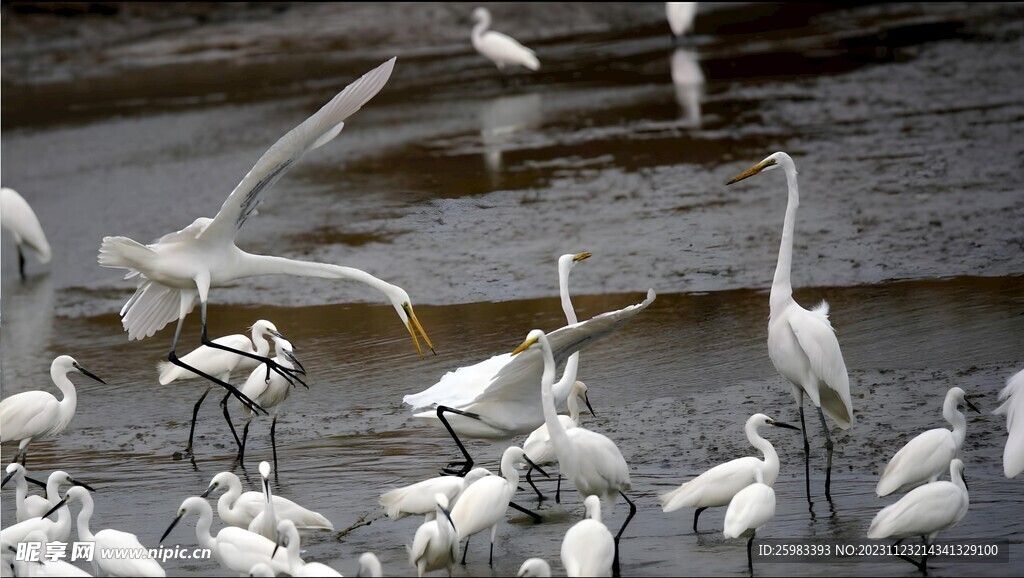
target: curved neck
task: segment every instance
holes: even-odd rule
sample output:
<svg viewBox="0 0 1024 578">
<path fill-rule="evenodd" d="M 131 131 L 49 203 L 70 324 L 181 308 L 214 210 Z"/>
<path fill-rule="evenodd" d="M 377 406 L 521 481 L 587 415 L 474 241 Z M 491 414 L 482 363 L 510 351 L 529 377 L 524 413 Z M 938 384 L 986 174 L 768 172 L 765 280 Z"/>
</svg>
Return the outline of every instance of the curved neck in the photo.
<svg viewBox="0 0 1024 578">
<path fill-rule="evenodd" d="M 571 389 L 577 379 L 579 364 L 579 352 L 577 351 L 568 358 L 561 377 L 554 387 L 556 406 L 561 406 L 571 395 Z M 568 285 L 569 275 L 574 264 L 571 260 L 567 259 L 565 264 L 559 263 L 559 288 L 561 303 L 566 319 L 567 325 L 577 324 L 578 320 L 571 301 Z"/>
<path fill-rule="evenodd" d="M 202 505 L 199 506 L 198 517 L 196 524 L 196 532 L 197 540 L 201 546 L 215 552 L 215 545 L 216 541 L 211 532 L 213 516 L 212 508 L 206 500 L 202 500 Z"/>
<path fill-rule="evenodd" d="M 577 393 L 573 390 L 567 400 L 567 404 L 569 412 L 569 416 L 572 421 L 578 424 L 579 423 L 580 411 Z"/>
<path fill-rule="evenodd" d="M 15 474 L 14 479 L 16 490 L 16 514 L 18 518 L 22 518 L 26 515 L 25 508 L 25 503 L 28 493 L 27 481 L 25 479 L 23 474 L 21 475 Z M 52 496 L 56 495 L 55 492 L 51 492 L 51 487 L 49 483 L 47 485 L 47 496 Z M 54 502 L 51 507 L 56 504 Z"/>
<path fill-rule="evenodd" d="M 223 509 L 230 512 L 234 507 L 243 490 L 240 480 L 236 477 L 228 479 L 227 489 L 218 500 L 218 510 Z"/>
<path fill-rule="evenodd" d="M 81 501 L 82 507 L 77 519 L 77 529 L 79 540 L 84 541 L 95 542 L 95 537 L 89 528 L 89 523 L 94 510 L 94 504 L 91 498 L 86 493 Z"/>
<path fill-rule="evenodd" d="M 255 348 L 256 354 L 262 357 L 267 357 L 269 354 L 270 347 L 266 331 L 260 331 L 258 332 L 254 330 L 252 338 Z"/>
<path fill-rule="evenodd" d="M 304 562 L 300 557 L 300 546 L 298 532 L 289 533 L 288 539 L 287 552 L 288 564 L 291 574 L 295 574 L 304 566 Z"/>
<path fill-rule="evenodd" d="M 963 476 L 963 472 L 962 467 L 956 468 L 951 467 L 951 479 L 954 484 L 965 494 L 963 495 L 969 497 L 969 493 L 965 482 Z"/>
<path fill-rule="evenodd" d="M 491 23 L 490 15 L 485 13 L 475 25 L 472 30 L 472 41 L 475 43 L 479 42 L 482 36 L 487 30 Z"/>
<path fill-rule="evenodd" d="M 764 461 L 765 477 L 769 479 L 768 485 L 773 485 L 779 471 L 780 464 L 778 455 L 771 443 L 760 435 L 756 424 L 752 423 L 748 423 L 746 427 L 746 435 L 751 445 L 762 452 L 764 456 Z"/>
<path fill-rule="evenodd" d="M 546 336 L 541 336 L 539 340 L 542 350 L 544 365 L 541 382 L 542 407 L 549 436 L 556 449 L 566 447 L 568 440 L 565 430 L 557 416 L 554 395 L 552 391 L 552 384 L 554 380 L 555 366 L 552 350 Z"/>
<path fill-rule="evenodd" d="M 45 490 L 47 499 L 51 506 L 53 506 L 60 501 L 59 489 L 61 483 L 57 476 L 52 475 L 47 481 Z"/>
<path fill-rule="evenodd" d="M 792 296 L 791 271 L 793 244 L 796 214 L 799 203 L 799 196 L 796 170 L 792 164 L 787 163 L 783 165 L 785 171 L 788 189 L 788 199 L 777 265 L 773 280 L 770 297 L 770 306 L 773 311 L 779 310 L 786 305 Z"/>
<path fill-rule="evenodd" d="M 359 269 L 325 263 L 321 263 L 289 259 L 283 257 L 253 254 L 240 251 L 239 266 L 244 269 L 244 276 L 269 275 L 290 275 L 322 278 L 345 279 L 363 283 L 388 295 L 395 286 Z"/>
<path fill-rule="evenodd" d="M 77 404 L 77 393 L 76 388 L 67 376 L 67 374 L 57 369 L 51 369 L 51 377 L 54 383 L 63 394 L 63 399 L 59 401 L 58 409 L 62 422 L 66 424 L 70 422 L 74 415 Z"/>
<path fill-rule="evenodd" d="M 966 433 L 966 417 L 958 408 L 958 401 L 955 396 L 950 395 L 945 398 L 943 409 L 943 416 L 952 426 L 952 434 L 957 450 L 962 446 Z"/>
<path fill-rule="evenodd" d="M 519 474 L 514 462 L 516 457 L 510 452 L 506 452 L 502 457 L 500 469 L 503 476 L 512 486 L 514 489 L 519 481 Z"/>
</svg>

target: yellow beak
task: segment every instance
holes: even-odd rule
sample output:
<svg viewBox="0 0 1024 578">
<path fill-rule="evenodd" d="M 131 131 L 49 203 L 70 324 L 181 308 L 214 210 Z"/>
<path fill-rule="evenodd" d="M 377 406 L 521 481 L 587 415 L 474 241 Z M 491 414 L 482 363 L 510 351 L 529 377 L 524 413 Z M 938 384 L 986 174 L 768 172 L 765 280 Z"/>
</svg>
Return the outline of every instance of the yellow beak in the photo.
<svg viewBox="0 0 1024 578">
<path fill-rule="evenodd" d="M 528 339 L 519 346 L 511 352 L 511 355 L 516 355 L 527 349 L 537 341 L 536 339 Z"/>
<path fill-rule="evenodd" d="M 744 172 L 728 181 L 725 185 L 730 185 L 755 175 L 774 163 L 774 161 L 766 161 L 761 162 Z"/>
<path fill-rule="evenodd" d="M 433 345 L 422 326 L 418 320 L 412 308 L 411 304 L 405 303 L 403 307 L 409 319 L 407 326 L 417 351 L 422 358 L 423 352 L 417 337 L 417 332 L 421 336 L 432 353 L 436 355 Z"/>
<path fill-rule="evenodd" d="M 578 262 L 586 259 L 592 256 L 592 253 L 588 252 L 581 252 L 583 253 L 576 254 L 573 258 L 573 262 Z"/>
</svg>

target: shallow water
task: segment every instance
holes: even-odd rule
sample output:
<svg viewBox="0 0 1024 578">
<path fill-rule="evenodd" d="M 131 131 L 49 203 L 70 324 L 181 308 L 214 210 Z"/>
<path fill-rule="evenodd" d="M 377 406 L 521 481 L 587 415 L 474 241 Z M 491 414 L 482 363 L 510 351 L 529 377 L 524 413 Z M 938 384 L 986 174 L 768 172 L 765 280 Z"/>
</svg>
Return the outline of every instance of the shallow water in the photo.
<svg viewBox="0 0 1024 578">
<path fill-rule="evenodd" d="M 964 453 L 972 507 L 966 518 L 939 540 L 1009 540 L 1011 563 L 931 562 L 931 575 L 1014 575 L 1024 548 L 1021 483 L 1001 476 L 1005 419 L 990 415 L 998 390 L 1024 363 L 1024 220 L 1021 9 L 1013 5 L 734 6 L 702 6 L 695 40 L 674 55 L 660 8 L 558 4 L 554 18 L 498 5 L 491 10 L 543 56 L 543 71 L 502 86 L 495 70 L 470 51 L 459 16 L 472 6 L 425 4 L 407 10 L 417 33 L 398 35 L 377 30 L 391 7 L 302 5 L 226 15 L 214 9 L 201 26 L 142 15 L 77 20 L 78 35 L 46 35 L 70 24 L 4 10 L 3 178 L 34 205 L 55 252 L 50 266 L 29 261 L 30 280 L 19 282 L 7 236 L 1 256 L 3 323 L 0 332 L 3 395 L 50 386 L 47 369 L 54 355 L 69 353 L 109 384 L 81 381 L 77 418 L 64 436 L 31 444 L 30 474 L 41 478 L 58 466 L 98 488 L 94 527 L 118 527 L 154 546 L 184 497 L 200 493 L 216 472 L 232 467 L 233 445 L 212 394 L 197 426 L 196 465 L 172 458 L 187 440 L 190 410 L 204 385 L 157 386 L 153 367 L 166 356 L 171 331 L 129 344 L 115 314 L 131 292 L 119 274 L 94 264 L 101 236 L 118 233 L 145 241 L 212 213 L 266 147 L 357 75 L 397 52 L 397 71 L 383 92 L 353 118 L 337 141 L 312 154 L 281 180 L 238 241 L 247 250 L 358 266 L 406 288 L 439 353 L 420 360 L 391 308 L 360 286 L 268 277 L 213 292 L 210 334 L 239 333 L 260 317 L 275 321 L 309 371 L 310 390 L 297 389 L 283 408 L 277 429 L 281 463 L 274 491 L 328 515 L 338 530 L 305 540 L 306 556 L 352 574 L 360 551 L 377 551 L 388 574 L 409 573 L 403 545 L 411 542 L 418 520 L 382 520 L 375 501 L 382 491 L 429 477 L 458 453 L 443 432 L 413 423 L 400 397 L 427 388 L 447 371 L 511 349 L 534 327 L 560 327 L 554 261 L 559 253 L 587 250 L 595 255 L 574 269 L 572 287 L 580 319 L 640 301 L 649 286 L 659 291 L 658 301 L 615 335 L 584 352 L 580 370 L 598 414 L 584 423 L 616 440 L 630 465 L 638 513 L 621 539 L 624 575 L 746 574 L 742 542 L 721 539 L 722 509 L 706 511 L 694 537 L 691 510 L 662 514 L 656 496 L 717 463 L 752 451 L 741 433 L 745 418 L 758 410 L 793 424 L 799 419 L 791 394 L 766 355 L 767 298 L 786 203 L 780 173 L 725 187 L 723 182 L 777 149 L 794 155 L 802 182 L 793 271 L 796 299 L 806 306 L 828 298 L 851 378 L 857 424 L 837 431 L 832 505 L 822 498 L 824 456 L 820 427 L 810 418 L 813 509 L 804 498 L 801 439 L 783 430 L 765 432 L 781 454 L 777 515 L 759 537 L 847 543 L 862 540 L 873 515 L 894 499 L 876 499 L 873 484 L 896 448 L 921 430 L 942 426 L 941 397 L 956 384 L 975 397 L 983 414 L 970 414 Z M 481 537 L 457 575 L 513 575 L 525 557 L 545 556 L 559 573 L 558 543 L 582 512 L 580 497 L 568 490 L 561 505 L 544 502 L 538 526 L 515 514 L 499 530 L 492 569 Z M 910 564 L 881 558 L 832 565 L 756 563 L 756 574 L 913 575 Z M 259 478 L 254 465 L 271 456 L 267 418 L 253 422 L 246 462 L 250 488 Z M 475 441 L 469 450 L 495 471 L 502 447 Z M 164 565 L 175 575 L 207 574 L 213 565 L 179 560 Z M 193 545 L 192 523 L 182 523 L 165 544 Z M 199 320 L 190 317 L 180 350 L 195 346 Z M 606 520 L 614 531 L 627 513 L 622 504 Z M 364 43 L 353 29 L 377 21 Z M 13 499 L 3 492 L 4 526 Z M 516 501 L 537 506 L 526 490 Z"/>
</svg>

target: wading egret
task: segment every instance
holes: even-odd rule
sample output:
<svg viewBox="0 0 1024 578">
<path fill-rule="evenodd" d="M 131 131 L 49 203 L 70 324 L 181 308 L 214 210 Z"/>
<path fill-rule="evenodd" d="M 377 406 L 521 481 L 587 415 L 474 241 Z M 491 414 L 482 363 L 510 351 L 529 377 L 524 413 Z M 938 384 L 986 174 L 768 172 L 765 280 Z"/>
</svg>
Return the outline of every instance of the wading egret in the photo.
<svg viewBox="0 0 1024 578">
<path fill-rule="evenodd" d="M 0 441 L 5 442 L 13 440 L 20 441 L 19 450 L 12 461 L 18 461 L 19 457 L 24 466 L 27 453 L 27 447 L 33 439 L 56 435 L 64 431 L 73 419 L 77 405 L 77 395 L 75 385 L 66 377 L 69 372 L 77 371 L 105 385 L 104 381 L 79 365 L 75 359 L 65 354 L 54 359 L 51 365 L 50 374 L 52 381 L 63 394 L 63 398 L 59 401 L 52 394 L 42 391 L 28 391 L 12 395 L 0 401 L 0 421 L 3 425 L 0 431 Z"/>
<path fill-rule="evenodd" d="M 833 454 L 833 444 L 825 416 L 829 415 L 842 430 L 848 429 L 854 420 L 847 370 L 834 330 L 828 318 L 829 306 L 824 300 L 812 310 L 803 309 L 792 297 L 791 270 L 796 213 L 799 203 L 797 172 L 792 158 L 784 152 L 776 152 L 751 168 L 730 180 L 727 184 L 732 184 L 762 172 L 782 167 L 785 173 L 788 189 L 788 198 L 778 259 L 770 294 L 770 310 L 767 341 L 770 358 L 780 374 L 791 382 L 793 395 L 799 407 L 804 442 L 806 491 L 810 502 L 809 457 L 810 446 L 807 438 L 804 417 L 803 400 L 805 393 L 817 408 L 826 437 L 827 460 L 825 495 L 830 500 L 831 469 Z"/>
<path fill-rule="evenodd" d="M 872 539 L 898 538 L 897 545 L 909 536 L 921 536 L 927 548 L 933 541 L 937 533 L 958 523 L 967 513 L 969 506 L 969 494 L 963 478 L 964 465 L 960 459 L 954 458 L 950 463 L 950 471 L 951 481 L 935 481 L 913 489 L 894 504 L 889 505 L 876 514 L 870 525 L 867 536 Z M 920 563 L 902 555 L 898 557 L 911 562 L 927 575 L 927 549 Z"/>
<path fill-rule="evenodd" d="M 891 458 L 876 486 L 876 493 L 880 498 L 893 493 L 904 493 L 923 484 L 936 481 L 949 470 L 949 462 L 957 457 L 963 444 L 966 432 L 966 418 L 958 409 L 959 404 L 965 404 L 976 412 L 981 413 L 967 398 L 964 390 L 958 387 L 949 388 L 945 396 L 942 415 L 952 426 L 952 430 L 937 428 L 921 433 L 906 444 Z"/>
<path fill-rule="evenodd" d="M 235 473 L 221 472 L 214 476 L 206 491 L 200 496 L 204 498 L 218 490 L 225 489 L 224 494 L 218 499 L 217 506 L 218 515 L 225 524 L 241 528 L 247 528 L 253 520 L 263 511 L 266 502 L 262 492 L 249 491 L 244 493 L 241 482 Z M 301 506 L 292 501 L 273 494 L 272 499 L 275 509 L 275 515 L 279 520 L 288 519 L 294 522 L 299 530 L 333 530 L 333 524 L 324 516 Z"/>
<path fill-rule="evenodd" d="M 529 558 L 523 562 L 517 574 L 518 578 L 530 577 L 543 578 L 547 578 L 551 577 L 551 568 L 549 564 L 546 560 L 539 558 Z"/>
<path fill-rule="evenodd" d="M 797 430 L 795 426 L 776 421 L 766 415 L 758 413 L 753 415 L 746 421 L 745 430 L 746 436 L 751 445 L 762 452 L 764 456 L 763 461 L 751 456 L 738 458 L 714 467 L 676 489 L 661 495 L 659 499 L 664 512 L 671 512 L 684 507 L 695 507 L 693 529 L 696 533 L 699 515 L 708 508 L 728 505 L 737 493 L 747 486 L 755 482 L 758 472 L 762 475 L 763 484 L 773 485 L 779 473 L 780 465 L 779 457 L 772 444 L 761 436 L 757 430 L 762 426 L 768 425 Z"/>
<path fill-rule="evenodd" d="M 666 17 L 670 26 L 674 41 L 680 40 L 684 34 L 691 29 L 697 12 L 697 2 L 666 2 Z"/>
<path fill-rule="evenodd" d="M 1012 478 L 1024 471 L 1024 369 L 1007 380 L 1007 384 L 1000 392 L 998 399 L 1002 404 L 992 414 L 1005 415 L 1007 422 L 1008 438 L 1005 445 L 1003 457 L 1004 473 L 1007 478 Z"/>
<path fill-rule="evenodd" d="M 131 549 L 138 555 L 147 550 L 139 541 L 135 534 L 112 529 L 105 529 L 93 534 L 89 527 L 89 522 L 94 510 L 93 500 L 86 487 L 74 486 L 67 490 L 63 499 L 54 506 L 44 517 L 72 501 L 81 502 L 81 509 L 77 518 L 77 533 L 79 541 L 95 543 L 95 551 L 93 559 L 93 567 L 96 575 L 127 576 L 138 576 L 161 577 L 167 575 L 157 560 L 145 556 L 137 557 L 117 557 L 123 549 Z M 112 553 L 111 557 L 104 557 L 108 553 Z"/>
<path fill-rule="evenodd" d="M 97 260 L 102 267 L 129 269 L 126 279 L 136 278 L 137 290 L 121 309 L 122 323 L 131 340 L 149 337 L 173 320 L 178 321 L 168 358 L 170 362 L 190 370 L 228 389 L 247 405 L 257 408 L 231 384 L 183 363 L 176 355 L 176 347 L 184 321 L 198 297 L 201 311 L 202 344 L 221 349 L 226 347 L 210 341 L 207 336 L 207 305 L 210 288 L 228 285 L 247 277 L 274 274 L 355 280 L 380 291 L 390 300 L 421 353 L 417 332 L 424 338 L 428 347 L 433 348 L 415 315 L 407 293 L 401 288 L 383 281 L 359 269 L 244 252 L 234 244 L 237 233 L 261 202 L 273 184 L 306 153 L 327 143 L 339 134 L 346 118 L 357 111 L 383 88 L 390 76 L 395 62 L 392 58 L 349 85 L 317 112 L 278 140 L 261 158 L 230 194 L 214 219 L 201 217 L 182 230 L 165 235 L 148 246 L 125 237 L 104 237 Z M 279 373 L 296 373 L 276 366 L 270 358 L 258 358 Z M 251 352 L 232 350 L 244 356 L 255 357 Z"/>
<path fill-rule="evenodd" d="M 540 63 L 535 55 L 534 51 L 524 46 L 514 39 L 505 34 L 490 30 L 492 18 L 488 8 L 478 7 L 473 11 L 472 17 L 475 22 L 471 35 L 472 43 L 477 52 L 493 62 L 502 73 L 508 66 L 521 66 L 536 72 L 540 67 Z"/>
<path fill-rule="evenodd" d="M 50 474 L 46 483 L 41 485 L 46 489 L 46 497 L 34 495 L 27 495 L 27 480 L 40 485 L 39 481 L 26 477 L 24 467 L 17 463 L 10 463 L 7 468 L 8 475 L 4 479 L 0 486 L 5 485 L 7 481 L 13 478 L 16 484 L 16 517 L 18 522 L 42 516 L 54 506 L 60 499 L 59 491 L 62 485 L 75 485 L 84 487 L 90 491 L 94 491 L 90 486 L 74 479 L 64 471 L 60 470 L 55 471 Z"/>
<path fill-rule="evenodd" d="M 543 424 L 533 431 L 524 442 L 522 446 L 526 454 L 533 462 L 541 466 L 557 462 L 557 457 L 547 429 L 547 425 Z M 584 382 L 576 381 L 567 400 L 569 415 L 558 415 L 559 420 L 565 429 L 575 428 L 579 423 L 580 412 L 578 400 L 583 400 L 593 416 L 595 414 L 587 396 L 587 388 Z M 532 468 L 527 471 L 526 478 L 528 482 L 538 495 L 539 499 L 543 500 L 543 496 L 531 480 Z M 561 477 L 559 473 L 556 494 L 556 502 L 560 502 L 560 487 Z"/>
<path fill-rule="evenodd" d="M 561 561 L 569 577 L 593 576 L 612 576 L 612 567 L 616 548 L 612 534 L 601 520 L 601 502 L 599 496 L 591 495 L 584 500 L 586 513 L 585 519 L 578 522 L 566 532 L 561 547 Z"/>
<path fill-rule="evenodd" d="M 457 553 L 459 539 L 448 509 L 448 498 L 443 494 L 439 493 L 434 496 L 435 508 L 435 515 L 433 520 L 427 521 L 420 525 L 416 531 L 412 545 L 407 547 L 410 564 L 417 569 L 417 575 L 422 578 L 427 572 L 444 568 L 450 577 Z"/>
<path fill-rule="evenodd" d="M 262 493 L 264 504 L 263 511 L 258 514 L 248 526 L 248 530 L 256 533 L 275 541 L 279 540 L 278 520 L 275 511 L 269 476 L 271 471 L 270 464 L 263 460 L 259 465 L 259 472 L 261 477 Z"/>
<path fill-rule="evenodd" d="M 766 483 L 762 472 L 759 468 L 755 473 L 755 481 L 742 489 L 735 495 L 729 503 L 725 516 L 723 533 L 726 538 L 735 538 L 749 534 L 747 545 L 748 569 L 752 573 L 752 556 L 751 549 L 753 540 L 757 531 L 774 517 L 776 506 L 775 492 L 770 484 Z"/>
<path fill-rule="evenodd" d="M 15 576 L 24 577 L 88 577 L 92 575 L 69 563 L 54 557 L 46 557 L 47 545 L 50 541 L 44 532 L 37 530 L 29 534 L 24 541 L 28 543 L 37 543 L 41 545 L 37 560 L 15 560 Z M 12 548 L 17 552 L 16 548 Z"/>
<path fill-rule="evenodd" d="M 316 562 L 304 562 L 300 557 L 300 543 L 298 531 L 293 523 L 289 520 L 282 520 L 275 529 L 278 536 L 277 545 L 285 547 L 289 566 L 288 574 L 295 577 L 342 576 L 341 573 L 324 564 Z"/>
<path fill-rule="evenodd" d="M 424 515 L 427 521 L 432 519 L 437 507 L 435 498 L 438 493 L 445 496 L 447 500 L 446 508 L 453 506 L 459 496 L 469 485 L 486 476 L 493 475 L 486 468 L 478 467 L 470 471 L 465 477 L 451 476 L 440 476 L 389 491 L 380 496 L 379 503 L 385 510 L 388 517 L 392 519 L 399 519 L 411 515 Z"/>
<path fill-rule="evenodd" d="M 32 518 L 9 526 L 0 530 L 0 541 L 12 544 L 17 544 L 25 541 L 27 536 L 32 532 L 38 530 L 44 532 L 47 536 L 49 541 L 67 542 L 71 532 L 72 516 L 67 508 L 61 508 L 57 513 L 57 520 L 53 521 L 47 517 Z"/>
<path fill-rule="evenodd" d="M 378 557 L 373 552 L 364 552 L 358 559 L 359 565 L 359 569 L 356 575 L 358 577 L 367 577 L 378 578 L 383 576 L 383 572 L 381 563 Z"/>
<path fill-rule="evenodd" d="M 0 228 L 6 229 L 12 234 L 17 248 L 19 272 L 22 279 L 25 279 L 25 260 L 23 247 L 27 247 L 43 265 L 51 260 L 51 249 L 37 217 L 32 209 L 25 199 L 12 188 L 0 188 Z"/>
</svg>

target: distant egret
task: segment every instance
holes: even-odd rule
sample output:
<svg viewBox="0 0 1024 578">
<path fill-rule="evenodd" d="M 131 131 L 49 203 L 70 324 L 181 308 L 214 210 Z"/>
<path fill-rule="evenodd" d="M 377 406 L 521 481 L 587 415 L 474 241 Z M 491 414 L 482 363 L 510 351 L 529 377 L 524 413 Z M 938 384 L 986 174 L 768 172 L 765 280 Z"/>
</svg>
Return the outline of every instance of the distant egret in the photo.
<svg viewBox="0 0 1024 578">
<path fill-rule="evenodd" d="M 1008 379 L 1006 385 L 999 394 L 998 399 L 1002 404 L 992 414 L 1005 415 L 1007 420 L 1008 439 L 1005 445 L 1003 457 L 1004 473 L 1007 478 L 1012 478 L 1024 471 L 1024 369 Z"/>
<path fill-rule="evenodd" d="M 730 502 L 725 515 L 723 535 L 727 538 L 735 538 L 749 534 L 747 545 L 748 568 L 752 574 L 752 559 L 751 546 L 757 531 L 775 516 L 776 498 L 775 493 L 770 483 L 766 483 L 762 470 L 758 469 L 754 471 L 755 481 L 737 492 Z"/>
<path fill-rule="evenodd" d="M 59 559 L 46 556 L 48 543 L 53 541 L 47 539 L 45 532 L 37 530 L 32 532 L 25 538 L 24 542 L 40 544 L 40 551 L 38 555 L 38 559 L 34 561 L 20 560 L 15 561 L 16 576 L 23 577 L 88 577 L 92 575 L 69 563 Z"/>
<path fill-rule="evenodd" d="M 446 508 L 453 505 L 466 487 L 486 476 L 492 475 L 490 471 L 481 466 L 470 471 L 465 477 L 451 476 L 439 476 L 386 492 L 380 496 L 379 503 L 385 510 L 387 516 L 392 519 L 399 519 L 411 515 L 423 515 L 430 521 L 436 510 L 436 494 L 443 494 L 447 500 Z"/>
<path fill-rule="evenodd" d="M 735 459 L 716 466 L 685 483 L 676 489 L 661 495 L 659 499 L 664 512 L 671 512 L 684 507 L 695 507 L 693 530 L 697 533 L 697 523 L 700 514 L 708 508 L 728 505 L 739 491 L 756 481 L 758 472 L 762 475 L 763 482 L 770 486 L 774 484 L 780 469 L 779 457 L 772 444 L 757 432 L 761 426 L 770 425 L 789 429 L 798 430 L 795 426 L 776 421 L 766 415 L 758 413 L 747 419 L 745 426 L 746 436 L 751 445 L 763 453 L 764 460 L 749 456 Z"/>
<path fill-rule="evenodd" d="M 59 491 L 62 485 L 76 485 L 84 487 L 90 491 L 94 491 L 90 486 L 74 479 L 64 471 L 58 470 L 51 473 L 48 478 L 47 482 L 43 485 L 46 489 L 46 497 L 34 495 L 27 495 L 27 480 L 39 485 L 39 482 L 26 476 L 24 467 L 17 463 L 10 463 L 7 468 L 8 475 L 4 479 L 0 486 L 5 485 L 9 479 L 15 479 L 16 485 L 16 517 L 18 522 L 40 517 L 52 508 L 60 499 Z"/>
<path fill-rule="evenodd" d="M 294 524 L 289 520 L 281 520 L 275 531 L 278 535 L 277 545 L 286 547 L 289 568 L 288 574 L 295 577 L 342 576 L 342 574 L 329 566 L 318 562 L 304 562 L 300 557 L 300 544 L 298 532 Z"/>
<path fill-rule="evenodd" d="M 365 552 L 359 556 L 358 562 L 360 567 L 356 575 L 357 577 L 364 577 L 379 578 L 383 576 L 383 572 L 381 563 L 378 557 L 373 552 Z"/>
<path fill-rule="evenodd" d="M 262 492 L 249 491 L 244 493 L 241 482 L 235 473 L 221 472 L 214 476 L 206 491 L 202 494 L 204 498 L 215 491 L 225 489 L 224 494 L 218 499 L 217 506 L 218 515 L 225 524 L 242 528 L 247 528 L 253 520 L 264 510 L 265 502 Z M 275 509 L 275 516 L 279 519 L 291 519 L 299 530 L 334 530 L 333 524 L 323 515 L 303 507 L 288 499 L 274 494 L 272 498 Z"/>
<path fill-rule="evenodd" d="M 876 493 L 880 498 L 893 493 L 904 493 L 920 485 L 937 480 L 948 471 L 950 461 L 958 456 L 966 434 L 966 418 L 958 409 L 959 403 L 964 403 L 976 412 L 981 413 L 967 398 L 964 390 L 954 386 L 947 391 L 943 406 L 943 417 L 951 424 L 953 429 L 937 428 L 926 431 L 913 438 L 891 458 L 877 484 Z"/>
<path fill-rule="evenodd" d="M 527 437 L 522 446 L 526 454 L 535 463 L 541 466 L 557 462 L 557 456 L 545 423 L 536 429 Z M 558 414 L 559 421 L 565 429 L 571 429 L 579 425 L 580 409 L 577 400 L 582 399 L 593 415 L 595 415 L 587 396 L 587 387 L 583 381 L 575 381 L 567 402 L 569 415 Z M 537 493 L 539 497 L 544 498 L 531 479 L 532 468 L 530 468 L 526 476 L 527 480 Z M 556 502 L 560 502 L 560 489 L 561 475 L 559 474 L 556 492 Z"/>
<path fill-rule="evenodd" d="M 474 25 L 471 36 L 472 43 L 477 52 L 494 63 L 500 71 L 504 72 L 506 67 L 515 66 L 521 66 L 536 72 L 540 67 L 540 63 L 535 55 L 534 51 L 524 46 L 514 39 L 505 34 L 490 30 L 492 18 L 488 9 L 483 7 L 477 7 L 473 12 Z"/>
<path fill-rule="evenodd" d="M 42 391 L 28 391 L 12 395 L 0 401 L 0 421 L 3 425 L 0 431 L 0 441 L 5 442 L 13 440 L 20 441 L 19 450 L 12 461 L 17 461 L 21 457 L 21 464 L 25 464 L 28 445 L 33 439 L 56 435 L 64 431 L 73 419 L 77 405 L 77 395 L 75 386 L 67 377 L 68 372 L 77 371 L 105 385 L 104 381 L 79 365 L 75 359 L 67 355 L 60 355 L 51 364 L 50 375 L 53 382 L 63 394 L 63 398 L 59 401 L 52 394 Z"/>
<path fill-rule="evenodd" d="M 417 575 L 421 578 L 428 572 L 445 568 L 450 576 L 457 554 L 459 538 L 448 510 L 448 499 L 444 494 L 439 493 L 434 496 L 436 514 L 433 520 L 425 522 L 418 527 L 412 545 L 407 547 L 410 564 L 417 569 Z"/>
<path fill-rule="evenodd" d="M 828 414 L 842 430 L 848 429 L 854 420 L 847 370 L 834 330 L 828 318 L 829 306 L 824 300 L 812 310 L 804 309 L 792 298 L 791 269 L 796 212 L 799 202 L 797 171 L 791 157 L 783 152 L 776 152 L 751 168 L 730 180 L 727 184 L 732 184 L 761 172 L 783 167 L 788 185 L 788 199 L 778 260 L 770 294 L 770 312 L 768 328 L 768 344 L 769 356 L 779 373 L 791 382 L 793 395 L 800 409 L 801 427 L 804 439 L 806 492 L 810 502 L 809 457 L 810 446 L 807 438 L 804 417 L 803 398 L 806 393 L 817 408 L 826 437 L 827 460 L 825 492 L 827 499 L 831 499 L 830 491 L 833 444 L 824 414 Z"/>
<path fill-rule="evenodd" d="M 678 41 L 685 33 L 691 29 L 697 12 L 697 2 L 666 2 L 666 15 L 673 37 L 674 41 Z"/>
<path fill-rule="evenodd" d="M 13 189 L 5 187 L 0 189 L 0 227 L 7 230 L 12 234 L 17 248 L 19 272 L 22 279 L 25 279 L 25 259 L 22 247 L 27 247 L 41 263 L 46 264 L 51 260 L 51 249 L 36 215 L 25 199 Z"/>
<path fill-rule="evenodd" d="M 516 577 L 522 578 L 526 577 L 547 578 L 551 577 L 551 568 L 548 562 L 541 558 L 529 558 L 522 563 Z"/>
<path fill-rule="evenodd" d="M 595 495 L 589 495 L 584 501 L 586 513 L 585 519 L 578 522 L 567 531 L 561 544 L 561 561 L 569 577 L 593 576 L 611 576 L 616 547 L 611 533 L 601 520 L 601 499 Z"/>
<path fill-rule="evenodd" d="M 272 185 L 306 153 L 327 143 L 339 134 L 346 118 L 357 111 L 381 89 L 390 77 L 395 62 L 392 58 L 349 85 L 317 112 L 278 140 L 261 158 L 230 194 L 214 219 L 201 217 L 182 230 L 165 235 L 153 244 L 144 245 L 125 237 L 104 237 L 98 259 L 100 266 L 129 269 L 126 278 L 135 278 L 138 284 L 136 292 L 121 309 L 122 323 L 131 340 L 150 336 L 173 320 L 178 321 L 168 360 L 228 389 L 250 408 L 259 408 L 232 385 L 182 362 L 176 355 L 176 348 L 184 320 L 198 297 L 201 310 L 202 344 L 219 349 L 229 349 L 207 338 L 207 302 L 210 288 L 224 286 L 251 276 L 275 274 L 354 280 L 381 291 L 391 302 L 421 353 L 417 332 L 424 338 L 428 347 L 434 349 L 415 315 L 408 295 L 404 290 L 358 269 L 244 252 L 235 245 L 236 234 L 257 208 Z M 279 367 L 269 358 L 261 357 L 260 361 L 281 374 L 296 373 Z M 245 351 L 231 350 L 248 357 L 257 357 Z"/>
<path fill-rule="evenodd" d="M 876 514 L 870 525 L 867 536 L 872 539 L 898 538 L 897 545 L 909 536 L 921 536 L 924 541 L 926 548 L 932 544 L 938 532 L 957 524 L 967 513 L 969 506 L 969 494 L 963 477 L 964 465 L 960 459 L 954 458 L 950 463 L 950 471 L 951 481 L 935 481 L 913 489 L 894 504 L 889 505 Z M 910 562 L 927 575 L 927 548 L 920 563 L 902 555 L 898 556 Z"/>
</svg>

